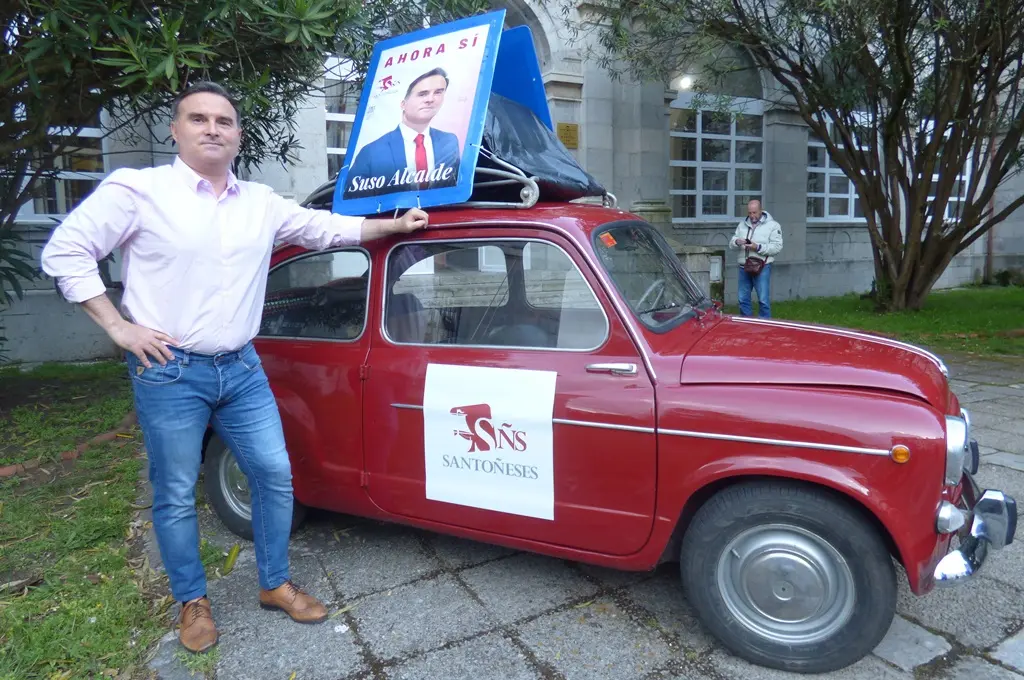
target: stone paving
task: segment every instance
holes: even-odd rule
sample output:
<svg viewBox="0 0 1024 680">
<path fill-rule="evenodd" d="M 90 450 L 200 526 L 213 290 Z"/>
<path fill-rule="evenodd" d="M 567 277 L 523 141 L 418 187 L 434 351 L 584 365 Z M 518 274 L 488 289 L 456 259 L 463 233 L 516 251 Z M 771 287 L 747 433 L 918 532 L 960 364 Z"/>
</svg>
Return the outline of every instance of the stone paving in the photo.
<svg viewBox="0 0 1024 680">
<path fill-rule="evenodd" d="M 304 626 L 256 606 L 255 557 L 246 541 L 231 574 L 211 582 L 209 590 L 221 635 L 217 679 L 343 680 L 478 680 L 779 679 L 808 677 L 750 665 L 731 656 L 709 637 L 682 597 L 675 563 L 645 574 L 617 572 L 400 527 L 325 513 L 313 513 L 292 541 L 293 578 L 328 604 L 333 618 L 320 626 Z M 979 577 L 969 584 L 916 598 L 902 581 L 896 620 L 873 654 L 843 671 L 811 677 L 846 680 L 950 679 L 1024 680 L 1024 537 L 990 558 Z M 955 390 L 970 411 L 983 456 L 979 485 L 1002 489 L 1024 503 L 1024 363 L 970 358 L 949 362 Z M 175 633 L 167 633 L 150 664 L 164 680 L 192 679 L 178 657 Z M 239 541 L 204 509 L 201 513 L 204 537 L 225 549 Z"/>
</svg>

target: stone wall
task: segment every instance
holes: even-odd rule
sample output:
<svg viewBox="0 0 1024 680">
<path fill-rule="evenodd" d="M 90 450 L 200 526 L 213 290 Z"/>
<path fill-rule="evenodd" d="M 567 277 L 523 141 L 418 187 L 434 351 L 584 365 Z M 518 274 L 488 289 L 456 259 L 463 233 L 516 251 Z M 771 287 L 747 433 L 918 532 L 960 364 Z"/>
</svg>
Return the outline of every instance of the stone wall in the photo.
<svg viewBox="0 0 1024 680">
<path fill-rule="evenodd" d="M 20 226 L 18 232 L 24 240 L 24 249 L 29 252 L 40 271 L 40 276 L 36 280 L 22 282 L 26 292 L 22 300 L 15 300 L 11 307 L 3 312 L 0 321 L 4 328 L 0 333 L 8 339 L 4 347 L 9 362 L 31 364 L 50 361 L 83 361 L 121 356 L 121 351 L 81 308 L 66 301 L 57 291 L 53 280 L 41 272 L 40 258 L 42 249 L 50 235 L 50 227 L 44 223 Z M 113 280 L 119 280 L 119 263 L 101 263 L 101 269 L 109 271 Z M 120 290 L 112 288 L 106 292 L 115 306 L 120 304 Z"/>
<path fill-rule="evenodd" d="M 1008 219 L 993 228 L 991 235 L 993 258 L 992 273 L 1010 269 L 1024 269 L 1024 209 L 1017 209 Z M 1012 201 L 1024 194 L 1024 175 L 1017 175 L 1005 183 L 996 194 L 993 207 L 997 211 L 1001 211 Z M 981 251 L 985 251 L 988 234 L 979 240 Z"/>
<path fill-rule="evenodd" d="M 780 257 L 772 266 L 772 300 L 780 300 L 841 295 L 849 293 L 863 293 L 870 290 L 874 276 L 873 260 L 868 232 L 862 224 L 807 224 L 804 243 L 806 259 L 795 261 Z M 979 239 L 966 251 L 955 257 L 935 285 L 936 289 L 951 288 L 981 281 L 984 274 L 985 258 L 984 239 Z M 724 248 L 733 230 L 727 226 L 705 225 L 681 227 L 673 230 L 673 238 L 690 244 Z M 738 251 L 725 248 L 725 297 L 728 304 L 736 303 L 738 272 Z M 1023 255 L 998 255 L 993 259 L 995 271 L 1024 263 Z M 1020 224 L 1009 222 L 1004 227 L 1010 234 L 1021 228 Z"/>
<path fill-rule="evenodd" d="M 95 324 L 79 305 L 68 304 L 56 291 L 52 290 L 29 290 L 22 301 L 15 301 L 14 305 L 3 313 L 2 318 L 7 339 L 5 349 L 11 362 L 31 364 L 54 361 L 83 361 L 121 357 L 122 353 L 101 328 Z M 120 291 L 111 289 L 106 292 L 116 307 L 120 302 Z"/>
<path fill-rule="evenodd" d="M 394 294 L 412 293 L 426 309 L 440 309 L 450 307 L 500 307 L 508 302 L 508 282 L 503 272 L 451 271 L 428 275 L 408 275 L 399 280 L 394 287 Z M 568 277 L 565 272 L 540 270 L 527 272 L 526 289 L 527 301 L 535 307 L 553 309 L 565 308 L 580 309 L 596 309 L 598 305 L 588 284 L 573 271 Z"/>
</svg>

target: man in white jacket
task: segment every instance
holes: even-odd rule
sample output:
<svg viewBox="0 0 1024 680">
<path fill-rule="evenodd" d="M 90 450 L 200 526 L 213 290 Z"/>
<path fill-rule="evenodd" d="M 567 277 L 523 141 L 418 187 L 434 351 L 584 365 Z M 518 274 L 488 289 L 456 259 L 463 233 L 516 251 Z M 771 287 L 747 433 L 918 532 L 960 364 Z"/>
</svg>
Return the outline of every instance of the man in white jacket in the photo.
<svg viewBox="0 0 1024 680">
<path fill-rule="evenodd" d="M 751 316 L 751 290 L 756 289 L 759 306 L 759 316 L 763 318 L 771 318 L 770 298 L 770 286 L 771 266 L 775 258 L 783 249 L 783 238 L 780 224 L 772 218 L 770 214 L 762 210 L 761 201 L 751 200 L 748 204 L 748 216 L 738 224 L 734 237 L 728 242 L 731 248 L 739 249 L 739 280 L 738 293 L 740 312 L 742 316 Z"/>
</svg>

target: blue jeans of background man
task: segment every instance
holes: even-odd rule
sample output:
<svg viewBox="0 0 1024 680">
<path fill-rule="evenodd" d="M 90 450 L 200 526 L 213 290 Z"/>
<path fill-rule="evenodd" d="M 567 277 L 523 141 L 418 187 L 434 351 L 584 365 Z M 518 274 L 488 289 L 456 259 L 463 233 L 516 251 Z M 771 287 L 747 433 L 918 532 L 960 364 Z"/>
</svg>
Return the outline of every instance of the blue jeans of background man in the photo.
<svg viewBox="0 0 1024 680">
<path fill-rule="evenodd" d="M 752 316 L 751 294 L 752 289 L 756 290 L 759 306 L 759 318 L 771 318 L 770 299 L 770 284 L 771 264 L 766 264 L 758 275 L 754 276 L 746 272 L 741 265 L 739 269 L 738 298 L 741 316 Z"/>
<path fill-rule="evenodd" d="M 200 471 L 202 441 L 209 422 L 236 458 L 248 480 L 252 501 L 252 521 L 260 587 L 273 590 L 289 578 L 288 549 L 293 512 L 292 477 L 278 409 L 256 349 L 249 343 L 239 351 L 207 356 L 171 347 L 174 358 L 162 366 L 151 358 L 152 368 L 148 369 L 130 352 L 127 359 L 133 386 L 135 404 L 149 460 L 149 476 L 153 489 L 153 525 L 174 598 L 182 603 L 206 594 L 206 578 L 199 551 L 199 530 L 195 504 L 195 488 Z"/>
</svg>

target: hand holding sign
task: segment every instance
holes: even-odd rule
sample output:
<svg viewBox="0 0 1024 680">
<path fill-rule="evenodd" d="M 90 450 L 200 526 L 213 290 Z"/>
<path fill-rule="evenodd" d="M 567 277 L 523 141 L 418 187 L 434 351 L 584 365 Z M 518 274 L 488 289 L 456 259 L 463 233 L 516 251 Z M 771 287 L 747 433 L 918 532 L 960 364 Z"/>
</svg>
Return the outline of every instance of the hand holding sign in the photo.
<svg viewBox="0 0 1024 680">
<path fill-rule="evenodd" d="M 428 223 L 428 214 L 420 208 L 411 208 L 400 217 L 383 219 L 364 219 L 362 224 L 360 240 L 365 242 L 396 234 L 407 234 L 426 227 Z"/>
<path fill-rule="evenodd" d="M 395 233 L 410 233 L 426 227 L 429 219 L 427 213 L 421 209 L 416 208 L 412 208 L 396 220 L 395 229 Z"/>
</svg>

